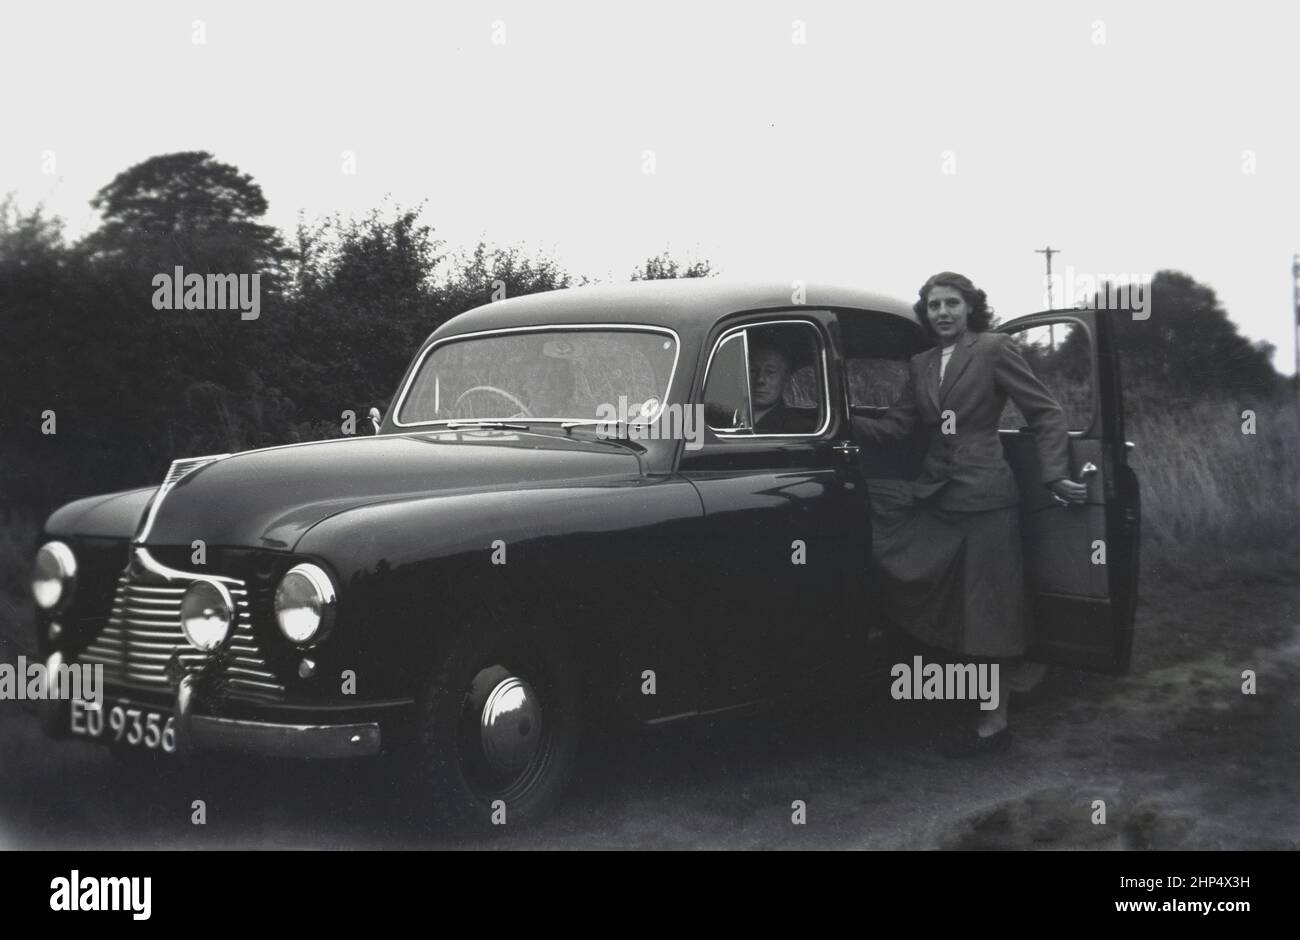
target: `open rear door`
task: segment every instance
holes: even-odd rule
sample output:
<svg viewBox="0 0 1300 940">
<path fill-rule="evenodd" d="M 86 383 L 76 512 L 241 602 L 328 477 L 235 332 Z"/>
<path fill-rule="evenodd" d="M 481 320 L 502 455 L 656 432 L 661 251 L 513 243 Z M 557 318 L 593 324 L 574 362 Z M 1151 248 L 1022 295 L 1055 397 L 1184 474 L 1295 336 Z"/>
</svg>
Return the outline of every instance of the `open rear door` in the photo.
<svg viewBox="0 0 1300 940">
<path fill-rule="evenodd" d="M 1127 311 L 1073 310 L 1049 311 L 1020 318 L 996 328 L 1013 336 L 1024 358 L 1065 409 L 1070 429 L 1070 466 L 1073 479 L 1088 485 L 1087 504 L 1066 507 L 1058 504 L 1042 481 L 1034 439 L 1018 409 L 1009 400 L 1001 420 L 1001 442 L 1021 489 L 1026 581 L 1035 638 L 1028 657 L 1042 662 L 1115 673 L 1129 670 L 1137 583 L 1140 510 L 1138 482 L 1128 463 L 1123 428 L 1122 387 L 1109 317 L 1127 315 Z"/>
</svg>

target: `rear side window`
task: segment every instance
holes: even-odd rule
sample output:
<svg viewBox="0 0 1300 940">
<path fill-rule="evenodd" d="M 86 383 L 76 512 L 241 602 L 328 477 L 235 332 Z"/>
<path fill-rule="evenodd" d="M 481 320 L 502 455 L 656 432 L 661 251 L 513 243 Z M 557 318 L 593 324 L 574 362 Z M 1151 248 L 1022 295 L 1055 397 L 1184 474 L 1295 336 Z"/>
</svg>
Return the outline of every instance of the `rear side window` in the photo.
<svg viewBox="0 0 1300 940">
<path fill-rule="evenodd" d="M 893 313 L 865 310 L 843 310 L 838 313 L 843 347 L 844 372 L 851 408 L 862 414 L 893 406 L 903 394 L 909 380 L 909 358 L 930 346 L 920 327 L 912 319 Z"/>
<path fill-rule="evenodd" d="M 906 361 L 886 358 L 854 358 L 846 361 L 846 368 L 851 407 L 890 407 L 898 401 L 908 381 L 908 365 Z"/>
</svg>

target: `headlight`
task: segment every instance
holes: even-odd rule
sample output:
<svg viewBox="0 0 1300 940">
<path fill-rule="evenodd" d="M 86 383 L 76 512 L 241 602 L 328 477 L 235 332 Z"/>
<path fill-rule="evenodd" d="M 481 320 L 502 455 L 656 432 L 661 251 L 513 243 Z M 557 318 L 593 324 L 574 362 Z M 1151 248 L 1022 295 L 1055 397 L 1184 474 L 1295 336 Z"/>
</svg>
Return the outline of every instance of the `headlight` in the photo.
<svg viewBox="0 0 1300 940">
<path fill-rule="evenodd" d="M 234 603 L 227 589 L 219 583 L 196 581 L 187 590 L 182 601 L 180 616 L 182 630 L 192 646 L 204 652 L 211 652 L 217 649 L 227 638 L 234 615 Z"/>
<path fill-rule="evenodd" d="M 75 589 L 77 565 L 73 552 L 64 542 L 52 541 L 44 545 L 38 550 L 35 561 L 32 585 L 33 594 L 37 604 L 42 610 L 50 611 L 67 606 Z"/>
<path fill-rule="evenodd" d="M 300 564 L 291 569 L 281 581 L 274 598 L 274 608 L 280 630 L 293 644 L 304 645 L 324 637 L 333 621 L 336 597 L 332 582 L 324 570 L 314 564 Z"/>
</svg>

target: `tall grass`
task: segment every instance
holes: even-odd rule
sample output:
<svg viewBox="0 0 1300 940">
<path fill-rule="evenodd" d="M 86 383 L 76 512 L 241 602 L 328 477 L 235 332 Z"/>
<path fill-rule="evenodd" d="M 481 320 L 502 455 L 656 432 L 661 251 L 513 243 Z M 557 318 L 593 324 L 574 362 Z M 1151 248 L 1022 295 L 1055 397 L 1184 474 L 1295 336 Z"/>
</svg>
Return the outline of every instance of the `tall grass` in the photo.
<svg viewBox="0 0 1300 940">
<path fill-rule="evenodd" d="M 1173 397 L 1137 382 L 1126 389 L 1127 419 L 1126 435 L 1136 446 L 1129 459 L 1140 479 L 1142 498 L 1142 556 L 1144 569 L 1173 575 L 1184 582 L 1214 585 L 1227 580 L 1300 579 L 1300 403 L 1294 395 L 1283 395 L 1274 400 L 1237 400 L 1221 395 L 1210 397 Z M 1255 413 L 1253 434 L 1242 416 L 1247 409 Z"/>
</svg>

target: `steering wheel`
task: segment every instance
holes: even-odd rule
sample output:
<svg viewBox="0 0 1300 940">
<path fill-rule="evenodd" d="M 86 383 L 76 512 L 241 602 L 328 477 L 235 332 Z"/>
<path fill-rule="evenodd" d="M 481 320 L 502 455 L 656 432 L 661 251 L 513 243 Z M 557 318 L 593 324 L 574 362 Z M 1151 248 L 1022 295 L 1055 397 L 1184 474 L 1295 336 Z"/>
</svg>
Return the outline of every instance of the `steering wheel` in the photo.
<svg viewBox="0 0 1300 940">
<path fill-rule="evenodd" d="M 468 388 L 460 394 L 452 406 L 453 414 L 470 394 L 478 392 L 486 392 L 493 393 L 505 399 L 519 409 L 519 413 L 509 416 L 513 418 L 519 417 L 530 418 L 534 417 L 526 405 L 518 398 L 509 392 L 491 385 L 481 385 Z M 473 417 L 483 417 L 481 416 L 469 416 Z"/>
</svg>

